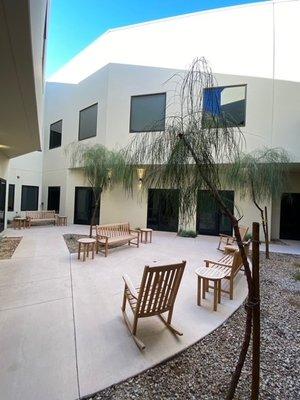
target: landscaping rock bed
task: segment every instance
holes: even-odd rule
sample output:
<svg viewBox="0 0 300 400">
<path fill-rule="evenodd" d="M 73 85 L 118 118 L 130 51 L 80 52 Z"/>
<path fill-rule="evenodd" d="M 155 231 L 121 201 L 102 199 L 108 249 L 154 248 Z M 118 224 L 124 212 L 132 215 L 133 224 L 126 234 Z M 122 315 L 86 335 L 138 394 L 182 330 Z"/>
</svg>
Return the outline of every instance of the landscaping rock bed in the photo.
<svg viewBox="0 0 300 400">
<path fill-rule="evenodd" d="M 243 305 L 239 310 L 214 332 L 170 360 L 124 382 L 108 388 L 88 398 L 92 400 L 102 400 L 106 399 L 117 400 L 137 399 L 146 400 L 196 399 L 224 400 L 233 369 L 237 360 L 244 331 L 245 312 Z M 297 279 L 299 275 L 300 257 L 281 254 L 271 254 L 271 260 L 261 259 L 261 373 L 261 399 L 268 400 L 296 400 L 300 398 L 299 367 L 300 363 L 299 352 L 300 333 L 299 329 L 300 283 Z M 251 375 L 250 355 L 244 367 L 235 398 L 241 400 L 250 399 Z"/>
<path fill-rule="evenodd" d="M 12 256 L 19 244 L 22 238 L 23 237 L 0 237 L 0 260 L 8 259 L 12 257 Z"/>
<path fill-rule="evenodd" d="M 78 251 L 78 239 L 83 238 L 89 238 L 89 235 L 73 234 L 64 234 L 63 236 L 66 244 L 70 253 L 77 253 Z M 109 245 L 109 249 L 110 248 L 118 247 L 124 245 L 121 243 L 115 243 L 117 244 L 113 244 Z"/>
</svg>

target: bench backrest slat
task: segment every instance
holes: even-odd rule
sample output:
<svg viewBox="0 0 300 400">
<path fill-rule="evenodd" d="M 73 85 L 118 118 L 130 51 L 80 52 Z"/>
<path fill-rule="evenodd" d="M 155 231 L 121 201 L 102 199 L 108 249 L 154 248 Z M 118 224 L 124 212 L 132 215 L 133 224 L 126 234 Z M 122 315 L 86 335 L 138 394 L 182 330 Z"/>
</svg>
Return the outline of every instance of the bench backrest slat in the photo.
<svg viewBox="0 0 300 400">
<path fill-rule="evenodd" d="M 98 225 L 96 227 L 96 231 L 97 235 L 102 236 L 114 237 L 118 237 L 128 235 L 130 234 L 130 224 L 128 223 L 118 223 L 114 224 Z"/>
<path fill-rule="evenodd" d="M 55 210 L 47 210 L 43 211 L 26 211 L 26 217 L 28 217 L 32 219 L 54 219 L 56 214 Z"/>
</svg>

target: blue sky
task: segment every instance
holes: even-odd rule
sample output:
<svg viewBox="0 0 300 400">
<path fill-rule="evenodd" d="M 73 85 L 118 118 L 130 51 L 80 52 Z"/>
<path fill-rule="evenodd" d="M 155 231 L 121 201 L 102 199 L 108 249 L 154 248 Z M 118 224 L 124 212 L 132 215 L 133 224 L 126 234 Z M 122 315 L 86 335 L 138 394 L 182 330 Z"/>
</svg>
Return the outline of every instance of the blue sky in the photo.
<svg viewBox="0 0 300 400">
<path fill-rule="evenodd" d="M 209 9 L 233 5 L 258 2 L 262 0 L 148 0 L 51 0 L 50 19 L 48 39 L 46 77 L 52 74 L 94 40 L 108 29 L 127 25 L 151 20 Z"/>
</svg>

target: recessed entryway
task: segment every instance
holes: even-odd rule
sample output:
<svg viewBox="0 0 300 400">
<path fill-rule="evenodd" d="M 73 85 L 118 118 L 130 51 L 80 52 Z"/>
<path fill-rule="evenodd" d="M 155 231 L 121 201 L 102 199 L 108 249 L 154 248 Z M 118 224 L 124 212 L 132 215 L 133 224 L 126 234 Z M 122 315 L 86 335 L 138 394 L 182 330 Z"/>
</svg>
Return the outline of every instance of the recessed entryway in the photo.
<svg viewBox="0 0 300 400">
<path fill-rule="evenodd" d="M 175 189 L 149 189 L 148 194 L 148 204 L 147 223 L 147 227 L 156 230 L 162 231 L 177 232 L 178 230 L 179 204 L 179 190 Z"/>
<path fill-rule="evenodd" d="M 283 239 L 299 240 L 300 238 L 300 193 L 284 193 L 282 196 L 281 203 L 280 226 L 280 238 Z"/>
<path fill-rule="evenodd" d="M 232 233 L 232 227 L 229 219 L 220 209 L 214 198 L 211 195 L 209 191 L 205 190 L 199 190 L 198 194 L 197 205 L 197 225 L 196 229 L 199 234 L 212 235 L 226 234 L 231 235 Z M 234 212 L 234 191 L 218 191 L 222 199 L 229 208 L 232 213 Z"/>
<path fill-rule="evenodd" d="M 48 187 L 48 200 L 47 209 L 50 210 L 55 210 L 57 214 L 58 212 L 59 214 L 60 198 L 60 187 L 58 186 L 51 186 L 53 187 Z"/>
<path fill-rule="evenodd" d="M 88 225 L 91 223 L 91 219 L 94 211 L 95 205 L 95 201 L 93 191 L 91 187 L 75 187 L 75 194 L 74 217 L 74 223 L 77 224 Z M 99 223 L 100 207 L 96 211 L 96 222 Z"/>
</svg>

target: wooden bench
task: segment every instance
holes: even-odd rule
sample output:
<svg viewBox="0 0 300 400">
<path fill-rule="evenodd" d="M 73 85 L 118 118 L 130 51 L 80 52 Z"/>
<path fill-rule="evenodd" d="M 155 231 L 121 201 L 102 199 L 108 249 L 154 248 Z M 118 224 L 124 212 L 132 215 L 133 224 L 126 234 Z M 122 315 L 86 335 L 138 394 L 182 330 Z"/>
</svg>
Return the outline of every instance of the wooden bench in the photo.
<svg viewBox="0 0 300 400">
<path fill-rule="evenodd" d="M 32 223 L 42 223 L 40 222 L 53 223 L 55 226 L 56 220 L 56 215 L 55 210 L 48 210 L 44 211 L 27 211 L 26 214 L 26 219 L 27 217 L 29 223 L 29 227 L 30 227 Z"/>
<path fill-rule="evenodd" d="M 96 252 L 98 253 L 99 251 L 105 254 L 106 258 L 108 254 L 109 245 L 121 243 L 128 243 L 128 245 L 134 244 L 139 248 L 139 231 L 130 229 L 130 223 L 115 223 L 117 224 L 96 225 Z M 104 246 L 104 250 L 101 250 L 100 245 Z"/>
</svg>

